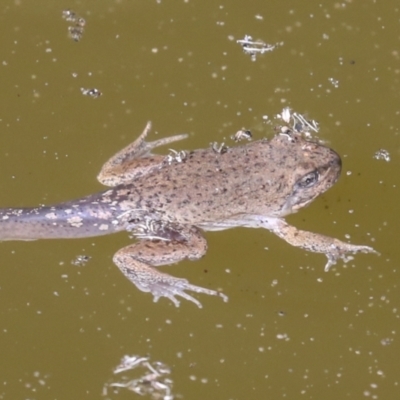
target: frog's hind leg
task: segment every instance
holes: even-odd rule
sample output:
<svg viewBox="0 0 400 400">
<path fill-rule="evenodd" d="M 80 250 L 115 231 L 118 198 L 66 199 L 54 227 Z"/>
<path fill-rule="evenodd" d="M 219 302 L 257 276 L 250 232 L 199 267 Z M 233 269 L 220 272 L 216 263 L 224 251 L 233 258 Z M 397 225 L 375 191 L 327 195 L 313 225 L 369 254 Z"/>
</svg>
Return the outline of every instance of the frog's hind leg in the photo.
<svg viewBox="0 0 400 400">
<path fill-rule="evenodd" d="M 165 159 L 165 156 L 152 154 L 151 152 L 154 148 L 187 138 L 187 133 L 159 139 L 151 142 L 146 142 L 145 140 L 151 128 L 151 122 L 148 122 L 142 134 L 133 142 L 117 153 L 104 164 L 97 178 L 99 182 L 107 186 L 116 186 L 125 183 L 129 183 L 138 176 L 145 175 L 156 169 L 160 168 Z"/>
<path fill-rule="evenodd" d="M 206 251 L 206 241 L 200 234 L 197 229 L 193 228 L 189 230 L 172 232 L 173 239 L 169 240 L 164 240 L 166 230 L 162 231 L 163 236 L 158 239 L 145 239 L 135 244 L 126 247 L 118 251 L 113 258 L 114 263 L 118 266 L 124 275 L 140 290 L 144 292 L 150 292 L 154 297 L 154 301 L 158 301 L 159 297 L 167 297 L 178 307 L 180 303 L 176 296 L 179 296 L 195 303 L 198 307 L 202 307 L 200 302 L 184 291 L 190 291 L 223 297 L 224 301 L 227 301 L 227 297 L 222 293 L 190 284 L 186 279 L 177 278 L 159 271 L 152 267 L 176 263 L 186 258 L 192 260 L 201 258 Z"/>
</svg>

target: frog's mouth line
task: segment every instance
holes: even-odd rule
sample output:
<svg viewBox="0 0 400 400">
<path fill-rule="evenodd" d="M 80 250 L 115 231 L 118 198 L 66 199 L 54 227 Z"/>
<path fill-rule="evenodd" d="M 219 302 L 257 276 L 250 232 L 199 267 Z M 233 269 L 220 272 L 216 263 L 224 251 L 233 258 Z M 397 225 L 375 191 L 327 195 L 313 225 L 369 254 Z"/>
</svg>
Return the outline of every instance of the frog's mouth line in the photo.
<svg viewBox="0 0 400 400">
<path fill-rule="evenodd" d="M 285 205 L 283 209 L 284 214 L 282 215 L 288 215 L 294 213 L 295 213 L 299 210 L 309 205 L 319 194 L 315 194 L 312 198 L 305 200 L 301 201 L 297 200 L 294 204 L 291 204 L 292 200 L 290 198 L 289 200 Z"/>
</svg>

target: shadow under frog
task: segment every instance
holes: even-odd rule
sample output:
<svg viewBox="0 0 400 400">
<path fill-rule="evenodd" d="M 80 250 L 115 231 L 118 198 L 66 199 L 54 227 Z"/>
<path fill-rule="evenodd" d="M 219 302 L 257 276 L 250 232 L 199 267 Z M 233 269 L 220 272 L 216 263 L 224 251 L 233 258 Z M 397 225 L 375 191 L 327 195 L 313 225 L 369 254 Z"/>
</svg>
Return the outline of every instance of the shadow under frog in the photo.
<svg viewBox="0 0 400 400">
<path fill-rule="evenodd" d="M 176 296 L 180 296 L 202 307 L 199 301 L 187 293 L 187 291 L 221 296 L 226 301 L 226 296 L 219 292 L 190 284 L 186 279 L 177 278 L 161 272 L 154 267 L 175 263 L 187 258 L 193 261 L 205 255 L 207 244 L 200 230 L 221 230 L 235 227 L 266 228 L 292 245 L 312 252 L 323 253 L 328 257 L 325 271 L 340 258 L 345 261 L 349 253 L 376 253 L 371 247 L 346 243 L 334 238 L 301 230 L 287 224 L 283 218 L 305 206 L 335 183 L 340 175 L 341 163 L 339 155 L 329 148 L 304 138 L 296 132 L 278 134 L 270 140 L 264 139 L 226 149 L 201 149 L 164 156 L 151 153 L 154 148 L 184 139 L 188 135 L 178 135 L 149 142 L 145 140 L 151 126 L 149 122 L 139 138 L 106 162 L 97 178 L 111 189 L 76 200 L 55 205 L 32 208 L 0 208 L 0 240 L 23 240 L 92 237 L 126 230 L 139 240 L 115 253 L 113 260 L 125 276 L 142 291 L 151 293 L 156 301 L 161 297 L 167 297 L 178 307 L 179 302 Z"/>
</svg>

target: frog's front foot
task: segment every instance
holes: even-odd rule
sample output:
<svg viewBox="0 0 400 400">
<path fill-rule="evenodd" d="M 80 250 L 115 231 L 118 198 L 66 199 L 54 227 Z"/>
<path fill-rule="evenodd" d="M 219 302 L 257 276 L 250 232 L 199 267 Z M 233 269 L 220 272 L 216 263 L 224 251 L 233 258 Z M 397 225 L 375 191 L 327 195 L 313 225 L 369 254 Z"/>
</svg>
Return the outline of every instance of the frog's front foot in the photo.
<svg viewBox="0 0 400 400">
<path fill-rule="evenodd" d="M 324 252 L 328 260 L 327 264 L 326 264 L 324 269 L 326 272 L 329 271 L 330 267 L 336 264 L 337 260 L 342 259 L 345 264 L 353 258 L 351 254 L 362 253 L 373 253 L 378 255 L 381 254 L 372 248 L 373 247 L 362 245 L 354 245 L 340 241 L 337 239 L 331 239 L 335 241 L 330 246 L 326 248 Z"/>
<path fill-rule="evenodd" d="M 262 225 L 292 245 L 312 252 L 325 254 L 328 259 L 328 261 L 325 267 L 325 271 L 328 271 L 332 265 L 336 264 L 337 260 L 342 259 L 345 263 L 351 260 L 352 258 L 351 254 L 362 253 L 369 253 L 380 254 L 371 247 L 363 245 L 355 245 L 341 241 L 341 240 L 323 235 L 306 231 L 300 230 L 288 224 L 282 219 L 270 219 L 262 220 Z"/>
</svg>

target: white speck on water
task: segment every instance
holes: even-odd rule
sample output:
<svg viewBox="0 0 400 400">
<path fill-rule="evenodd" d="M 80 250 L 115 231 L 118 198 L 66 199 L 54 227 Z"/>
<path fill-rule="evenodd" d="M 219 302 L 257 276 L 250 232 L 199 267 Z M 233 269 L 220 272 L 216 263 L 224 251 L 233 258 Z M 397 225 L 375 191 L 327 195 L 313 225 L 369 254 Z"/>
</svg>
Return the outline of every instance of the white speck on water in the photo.
<svg viewBox="0 0 400 400">
<path fill-rule="evenodd" d="M 277 339 L 282 340 L 288 341 L 290 340 L 287 334 L 285 333 L 281 334 L 278 334 L 276 335 Z"/>
<path fill-rule="evenodd" d="M 333 78 L 328 78 L 329 82 L 336 88 L 340 87 L 339 86 L 339 80 L 337 80 Z"/>
</svg>

